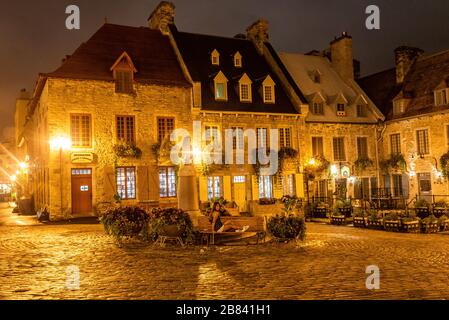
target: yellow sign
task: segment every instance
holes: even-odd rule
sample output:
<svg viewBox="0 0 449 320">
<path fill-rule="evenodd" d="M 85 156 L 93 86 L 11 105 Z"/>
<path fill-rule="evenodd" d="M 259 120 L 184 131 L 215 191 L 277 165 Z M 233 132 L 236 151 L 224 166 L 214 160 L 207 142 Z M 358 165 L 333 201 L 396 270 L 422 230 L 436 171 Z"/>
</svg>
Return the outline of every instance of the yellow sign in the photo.
<svg viewBox="0 0 449 320">
<path fill-rule="evenodd" d="M 72 153 L 71 158 L 71 162 L 75 164 L 89 164 L 93 162 L 94 160 L 94 154 L 92 153 Z"/>
</svg>

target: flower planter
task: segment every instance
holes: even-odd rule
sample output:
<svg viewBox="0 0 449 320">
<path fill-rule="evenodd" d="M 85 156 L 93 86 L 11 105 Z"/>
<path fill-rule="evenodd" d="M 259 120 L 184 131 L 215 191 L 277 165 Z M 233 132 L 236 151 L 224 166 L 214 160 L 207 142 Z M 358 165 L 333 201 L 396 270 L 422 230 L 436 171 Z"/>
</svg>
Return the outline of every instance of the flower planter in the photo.
<svg viewBox="0 0 449 320">
<path fill-rule="evenodd" d="M 429 208 L 425 207 L 417 207 L 416 209 L 415 207 L 416 217 L 417 215 L 420 219 L 424 219 L 430 216 L 430 213 Z"/>
<path fill-rule="evenodd" d="M 352 207 L 345 207 L 341 208 L 338 208 L 339 213 L 343 215 L 348 218 L 350 218 L 352 215 Z"/>
<path fill-rule="evenodd" d="M 393 232 L 398 232 L 400 231 L 400 227 L 401 225 L 400 221 L 384 221 L 384 227 L 386 231 Z"/>
<path fill-rule="evenodd" d="M 375 220 L 368 220 L 367 225 L 368 228 L 370 229 L 379 230 L 383 230 L 384 226 L 383 225 L 383 220 L 381 219 L 377 219 Z"/>
<path fill-rule="evenodd" d="M 315 208 L 313 211 L 313 218 L 317 218 L 326 219 L 327 217 L 327 213 L 328 209 L 326 208 Z"/>
<path fill-rule="evenodd" d="M 421 225 L 421 231 L 424 233 L 430 234 L 433 233 L 437 233 L 440 231 L 440 227 L 438 221 L 434 221 L 436 222 L 424 223 L 424 221 Z"/>
<path fill-rule="evenodd" d="M 441 232 L 445 231 L 449 231 L 449 220 L 443 220 L 445 221 L 440 221 L 440 230 Z"/>
<path fill-rule="evenodd" d="M 446 214 L 446 208 L 443 208 L 437 207 L 433 209 L 433 215 L 437 218 L 439 219 L 440 218 L 444 215 Z"/>
<path fill-rule="evenodd" d="M 367 226 L 366 219 L 367 218 L 361 217 L 354 217 L 353 220 L 354 227 L 361 228 L 365 228 Z"/>
<path fill-rule="evenodd" d="M 342 216 L 331 216 L 331 224 L 336 225 L 345 225 L 346 223 L 346 218 L 343 214 Z"/>
<path fill-rule="evenodd" d="M 407 222 L 402 222 L 402 231 L 409 233 L 419 233 L 420 231 L 420 225 L 419 221 L 411 221 Z"/>
</svg>

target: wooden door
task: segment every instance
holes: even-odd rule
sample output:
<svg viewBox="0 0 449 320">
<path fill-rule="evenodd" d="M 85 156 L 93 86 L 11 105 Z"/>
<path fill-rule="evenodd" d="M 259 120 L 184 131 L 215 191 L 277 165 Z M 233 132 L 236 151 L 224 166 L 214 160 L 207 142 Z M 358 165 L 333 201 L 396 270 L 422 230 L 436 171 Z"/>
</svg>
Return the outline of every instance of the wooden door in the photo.
<svg viewBox="0 0 449 320">
<path fill-rule="evenodd" d="M 71 186 L 72 192 L 72 213 L 75 215 L 86 214 L 90 214 L 93 212 L 92 199 L 92 169 L 73 169 L 72 172 Z"/>
<path fill-rule="evenodd" d="M 240 212 L 248 212 L 247 206 L 246 191 L 246 177 L 244 176 L 236 176 L 234 177 L 233 178 L 233 194 L 235 203 L 239 206 Z"/>
</svg>

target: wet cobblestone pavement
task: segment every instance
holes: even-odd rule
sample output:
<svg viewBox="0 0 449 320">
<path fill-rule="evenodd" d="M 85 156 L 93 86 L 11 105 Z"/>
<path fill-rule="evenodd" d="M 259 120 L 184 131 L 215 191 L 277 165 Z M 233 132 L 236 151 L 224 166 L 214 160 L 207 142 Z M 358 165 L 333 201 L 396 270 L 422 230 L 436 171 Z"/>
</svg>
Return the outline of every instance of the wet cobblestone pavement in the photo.
<svg viewBox="0 0 449 320">
<path fill-rule="evenodd" d="M 399 234 L 317 224 L 308 224 L 308 240 L 298 247 L 292 244 L 265 244 L 257 246 L 221 247 L 212 248 L 196 247 L 178 248 L 174 247 L 158 248 L 136 243 L 130 243 L 119 249 L 111 239 L 105 236 L 100 225 L 15 225 L 10 223 L 0 225 L 0 299 L 268 299 L 449 299 L 449 236 L 444 234 L 432 235 L 419 235 Z M 366 290 L 365 283 L 367 275 L 365 271 L 368 265 L 378 265 L 381 273 L 381 289 L 376 291 Z M 80 268 L 80 290 L 67 290 L 66 285 L 67 277 L 66 268 L 74 264 Z"/>
</svg>

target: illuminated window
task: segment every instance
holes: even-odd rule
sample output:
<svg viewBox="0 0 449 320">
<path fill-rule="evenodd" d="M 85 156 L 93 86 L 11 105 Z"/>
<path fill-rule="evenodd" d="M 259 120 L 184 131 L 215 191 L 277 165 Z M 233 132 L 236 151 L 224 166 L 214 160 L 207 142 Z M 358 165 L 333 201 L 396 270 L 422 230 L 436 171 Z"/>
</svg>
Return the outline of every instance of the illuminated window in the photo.
<svg viewBox="0 0 449 320">
<path fill-rule="evenodd" d="M 161 168 L 159 171 L 159 179 L 160 197 L 163 198 L 176 197 L 176 176 L 175 169 L 172 167 L 169 167 L 165 168 Z"/>
<path fill-rule="evenodd" d="M 215 86 L 215 94 L 216 100 L 225 100 L 227 99 L 226 94 L 226 88 L 225 90 L 226 84 L 224 83 L 216 83 Z"/>
<path fill-rule="evenodd" d="M 246 181 L 246 177 L 244 176 L 234 176 L 233 178 L 233 182 L 236 183 L 245 183 Z"/>
<path fill-rule="evenodd" d="M 438 106 L 446 105 L 449 103 L 449 99 L 448 94 L 449 89 L 442 89 L 444 90 L 439 90 L 435 91 L 435 105 Z"/>
<path fill-rule="evenodd" d="M 271 86 L 264 86 L 264 103 L 274 103 L 274 98 L 273 89 L 275 89 Z"/>
<path fill-rule="evenodd" d="M 429 143 L 428 130 L 418 130 L 417 133 L 417 150 L 419 155 L 426 155 L 430 153 L 429 150 Z"/>
<path fill-rule="evenodd" d="M 237 69 L 238 68 L 242 67 L 242 57 L 238 51 L 234 56 L 234 65 Z"/>
<path fill-rule="evenodd" d="M 117 141 L 126 142 L 124 143 L 133 144 L 135 143 L 135 117 L 133 116 L 117 116 L 116 119 Z"/>
<path fill-rule="evenodd" d="M 211 54 L 211 61 L 212 65 L 214 65 L 218 66 L 220 63 L 220 55 L 218 51 L 216 50 L 214 50 Z"/>
<path fill-rule="evenodd" d="M 71 135 L 72 147 L 77 148 L 87 148 L 91 147 L 91 115 L 87 114 L 71 114 Z"/>
<path fill-rule="evenodd" d="M 174 118 L 158 118 L 158 142 L 161 143 L 174 131 L 174 122 L 175 122 Z"/>
<path fill-rule="evenodd" d="M 223 197 L 222 196 L 222 178 L 217 176 L 213 177 L 208 177 L 208 199 L 211 200 L 215 198 Z"/>
<path fill-rule="evenodd" d="M 220 136 L 219 133 L 219 127 L 217 126 L 205 126 L 205 134 L 206 142 L 210 143 L 212 142 L 219 141 Z"/>
<path fill-rule="evenodd" d="M 267 132 L 267 128 L 257 128 L 257 147 L 260 148 L 265 148 L 265 150 L 268 146 Z"/>
<path fill-rule="evenodd" d="M 240 87 L 240 95 L 241 101 L 246 102 L 251 102 L 250 87 L 250 85 L 248 84 L 241 84 Z"/>
<path fill-rule="evenodd" d="M 241 127 L 232 127 L 233 133 L 233 149 L 236 150 L 244 150 L 244 135 L 243 128 Z"/>
<path fill-rule="evenodd" d="M 289 149 L 292 145 L 291 140 L 291 129 L 289 128 L 280 128 L 279 130 L 279 134 L 280 148 L 284 147 L 288 147 Z"/>
<path fill-rule="evenodd" d="M 117 193 L 122 200 L 132 199 L 136 199 L 136 182 L 135 167 L 117 167 L 116 170 L 116 175 Z"/>
<path fill-rule="evenodd" d="M 272 177 L 270 176 L 260 176 L 259 179 L 259 198 L 264 199 L 264 198 L 269 199 L 273 198 L 273 186 Z"/>
<path fill-rule="evenodd" d="M 312 108 L 312 114 L 317 115 L 324 115 L 324 104 L 322 103 L 313 103 Z"/>
<path fill-rule="evenodd" d="M 324 154 L 323 141 L 323 137 L 312 137 L 312 156 L 314 157 L 319 156 L 323 156 Z"/>
<path fill-rule="evenodd" d="M 283 192 L 284 196 L 295 196 L 296 194 L 295 176 L 292 173 L 291 175 L 284 176 L 282 181 L 283 183 Z"/>
</svg>

